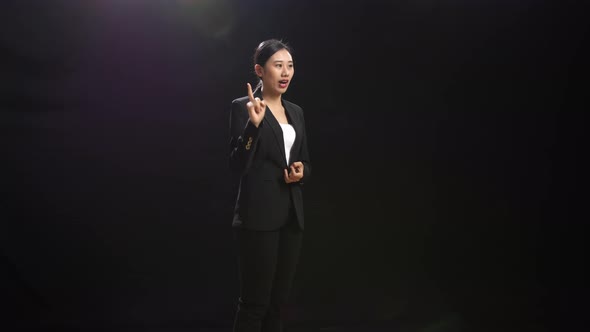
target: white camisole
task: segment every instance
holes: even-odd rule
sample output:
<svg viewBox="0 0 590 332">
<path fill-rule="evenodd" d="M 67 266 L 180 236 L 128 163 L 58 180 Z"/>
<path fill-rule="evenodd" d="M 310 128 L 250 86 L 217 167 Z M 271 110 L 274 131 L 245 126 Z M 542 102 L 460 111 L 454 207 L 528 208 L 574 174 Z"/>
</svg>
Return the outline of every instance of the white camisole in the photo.
<svg viewBox="0 0 590 332">
<path fill-rule="evenodd" d="M 290 165 L 290 152 L 295 140 L 296 134 L 294 129 L 292 125 L 291 124 L 287 124 L 279 123 L 282 129 L 283 133 L 284 142 L 285 148 L 285 153 L 287 165 Z"/>
</svg>

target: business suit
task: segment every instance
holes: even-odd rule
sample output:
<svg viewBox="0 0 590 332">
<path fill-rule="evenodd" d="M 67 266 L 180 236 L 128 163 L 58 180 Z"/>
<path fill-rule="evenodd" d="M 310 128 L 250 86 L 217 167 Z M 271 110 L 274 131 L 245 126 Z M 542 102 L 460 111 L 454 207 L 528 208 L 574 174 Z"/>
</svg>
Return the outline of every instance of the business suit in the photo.
<svg viewBox="0 0 590 332">
<path fill-rule="evenodd" d="M 304 223 L 302 185 L 310 178 L 311 172 L 303 112 L 300 107 L 285 100 L 281 100 L 288 121 L 293 127 L 296 135 L 290 153 L 289 164 L 299 160 L 304 164 L 303 177 L 299 182 L 286 184 L 283 171 L 288 168 L 281 126 L 268 107 L 258 127 L 250 122 L 247 107 L 249 97 L 241 97 L 232 102 L 230 118 L 230 167 L 237 182 L 236 204 L 234 210 L 233 226 L 236 231 L 240 279 L 240 297 L 233 330 L 238 332 L 282 332 L 281 307 L 287 300 L 300 253 Z M 258 91 L 255 96 L 262 99 L 262 95 Z"/>
<path fill-rule="evenodd" d="M 234 226 L 255 230 L 276 230 L 285 223 L 290 205 L 294 208 L 300 229 L 304 229 L 304 222 L 302 188 L 304 182 L 310 178 L 311 172 L 303 112 L 300 107 L 286 100 L 282 101 L 289 123 L 294 127 L 296 134 L 295 141 L 291 149 L 290 162 L 301 161 L 304 165 L 304 177 L 297 183 L 286 184 L 283 175 L 284 169 L 288 168 L 285 154 L 282 130 L 278 122 L 268 108 L 263 119 L 258 128 L 249 121 L 246 104 L 249 100 L 247 96 L 233 100 L 230 118 L 230 169 L 240 176 L 239 191 L 234 213 Z M 260 91 L 254 95 L 262 99 Z"/>
</svg>

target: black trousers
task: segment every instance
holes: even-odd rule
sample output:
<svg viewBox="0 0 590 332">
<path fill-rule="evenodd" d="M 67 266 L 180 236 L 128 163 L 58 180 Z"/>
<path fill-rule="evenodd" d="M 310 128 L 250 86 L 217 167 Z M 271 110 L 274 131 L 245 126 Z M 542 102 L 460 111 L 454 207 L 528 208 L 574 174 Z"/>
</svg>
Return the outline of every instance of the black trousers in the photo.
<svg viewBox="0 0 590 332">
<path fill-rule="evenodd" d="M 286 303 L 294 277 L 297 263 L 299 259 L 303 233 L 293 215 L 285 226 L 275 231 L 256 231 L 236 228 L 236 237 L 239 251 L 238 255 L 240 288 L 240 295 L 233 328 L 233 332 L 282 332 L 281 307 Z"/>
</svg>

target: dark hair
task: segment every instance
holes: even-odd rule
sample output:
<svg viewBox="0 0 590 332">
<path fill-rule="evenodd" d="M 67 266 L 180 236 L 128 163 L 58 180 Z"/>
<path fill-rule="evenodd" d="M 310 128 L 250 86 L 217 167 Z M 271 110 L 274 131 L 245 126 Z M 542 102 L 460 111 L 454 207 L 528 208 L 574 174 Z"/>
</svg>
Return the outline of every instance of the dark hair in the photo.
<svg viewBox="0 0 590 332">
<path fill-rule="evenodd" d="M 255 50 L 254 57 L 253 55 L 254 65 L 257 64 L 264 67 L 264 66 L 269 59 L 273 55 L 280 50 L 285 49 L 290 53 L 292 53 L 292 49 L 287 43 L 277 39 L 269 39 L 261 42 Z M 259 81 L 254 91 L 255 92 L 262 87 L 262 81 L 259 77 Z"/>
</svg>

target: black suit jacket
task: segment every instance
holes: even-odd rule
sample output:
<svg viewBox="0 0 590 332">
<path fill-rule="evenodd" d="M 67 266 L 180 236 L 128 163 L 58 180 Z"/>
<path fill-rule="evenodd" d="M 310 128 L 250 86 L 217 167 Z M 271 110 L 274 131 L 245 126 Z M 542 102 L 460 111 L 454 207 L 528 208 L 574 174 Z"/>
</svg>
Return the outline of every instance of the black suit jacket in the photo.
<svg viewBox="0 0 590 332">
<path fill-rule="evenodd" d="M 290 163 L 301 161 L 304 165 L 304 176 L 299 182 L 287 184 L 284 179 L 284 170 L 288 168 L 286 160 L 282 129 L 278 121 L 267 107 L 263 119 L 258 128 L 250 122 L 246 104 L 249 100 L 248 96 L 236 99 L 232 103 L 230 117 L 230 168 L 233 172 L 237 187 L 236 202 L 234 211 L 233 226 L 256 230 L 274 230 L 278 229 L 287 222 L 290 211 L 295 213 L 300 228 L 304 229 L 303 197 L 302 185 L 310 179 L 311 171 L 303 111 L 299 106 L 283 99 L 282 104 L 284 108 L 289 122 L 294 128 L 296 135 L 289 159 Z M 254 95 L 262 99 L 260 91 Z"/>
</svg>

